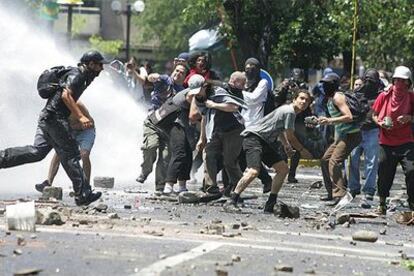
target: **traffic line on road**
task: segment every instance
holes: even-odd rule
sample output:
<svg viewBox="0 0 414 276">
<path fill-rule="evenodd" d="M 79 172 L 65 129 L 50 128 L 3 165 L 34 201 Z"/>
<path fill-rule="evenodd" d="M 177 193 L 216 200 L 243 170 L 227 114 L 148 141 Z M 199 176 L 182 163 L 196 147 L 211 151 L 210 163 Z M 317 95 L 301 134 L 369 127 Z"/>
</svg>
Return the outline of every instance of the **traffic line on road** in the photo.
<svg viewBox="0 0 414 276">
<path fill-rule="evenodd" d="M 291 236 L 296 236 L 307 237 L 323 239 L 330 240 L 334 240 L 353 241 L 352 237 L 348 236 L 331 235 L 325 234 L 310 233 L 283 231 L 258 229 L 259 232 L 266 233 Z M 399 244 L 396 242 L 386 241 L 380 240 L 376 240 L 375 244 L 387 245 L 394 244 Z M 414 244 L 412 243 L 405 242 L 400 246 L 403 247 L 414 248 Z"/>
<path fill-rule="evenodd" d="M 184 253 L 172 256 L 154 263 L 147 267 L 141 270 L 137 273 L 132 275 L 138 275 L 153 276 L 160 275 L 163 271 L 167 269 L 175 266 L 186 261 L 191 260 L 215 250 L 223 245 L 223 243 L 215 242 L 206 242 L 197 247 L 194 248 Z"/>
<path fill-rule="evenodd" d="M 134 238 L 164 240 L 182 242 L 203 243 L 193 253 L 188 253 L 192 251 L 175 256 L 184 256 L 178 257 L 177 262 L 181 257 L 182 262 L 186 260 L 185 258 L 193 259 L 209 252 L 222 246 L 226 246 L 278 251 L 309 254 L 316 255 L 338 257 L 344 257 L 354 259 L 358 259 L 374 261 L 387 262 L 400 259 L 400 255 L 395 253 L 387 252 L 383 252 L 379 249 L 375 251 L 367 249 L 361 249 L 337 246 L 326 246 L 307 242 L 305 246 L 302 244 L 285 241 L 278 243 L 278 241 L 240 238 L 240 242 L 219 240 L 223 238 L 208 236 L 216 241 L 209 242 L 195 235 L 175 237 L 161 236 L 163 237 L 156 237 L 139 233 L 135 234 L 103 232 L 99 232 L 100 236 L 105 236 L 125 238 Z M 54 228 L 40 227 L 36 230 L 43 232 L 69 234 L 75 234 L 96 235 L 96 232 L 87 230 L 81 231 L 76 231 L 68 229 L 60 229 Z M 288 235 L 293 234 L 283 231 L 261 230 L 263 231 Z M 324 239 L 333 239 L 333 237 L 337 237 L 343 240 L 348 240 L 348 238 L 339 236 L 329 235 Z M 206 249 L 201 255 L 198 250 L 200 247 L 203 252 L 203 245 L 208 244 L 209 251 Z M 317 236 L 323 237 L 323 235 L 313 234 L 307 234 L 307 236 Z M 168 266 L 172 267 L 172 262 L 168 262 Z M 165 262 L 168 258 L 156 263 Z M 265 243 L 268 245 L 262 245 L 257 243 Z M 305 236 L 302 232 L 299 236 Z M 274 245 L 269 243 L 275 243 Z"/>
</svg>

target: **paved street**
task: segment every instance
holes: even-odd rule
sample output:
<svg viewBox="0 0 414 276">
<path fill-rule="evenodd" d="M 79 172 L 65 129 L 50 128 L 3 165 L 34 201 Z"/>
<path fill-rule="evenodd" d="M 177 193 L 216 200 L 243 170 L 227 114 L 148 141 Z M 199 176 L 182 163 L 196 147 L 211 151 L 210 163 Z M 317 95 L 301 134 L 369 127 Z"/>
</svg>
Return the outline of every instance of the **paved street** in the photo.
<svg viewBox="0 0 414 276">
<path fill-rule="evenodd" d="M 321 204 L 318 199 L 325 189 L 309 189 L 310 183 L 321 178 L 317 169 L 302 169 L 298 177 L 301 183 L 285 185 L 279 198 L 284 202 L 300 207 L 300 219 L 283 219 L 276 216 L 263 214 L 261 208 L 267 196 L 261 195 L 261 187 L 257 184 L 250 188 L 244 196 L 259 197 L 252 200 L 245 200 L 242 214 L 224 213 L 220 201 L 203 204 L 178 204 L 173 197 L 155 197 L 147 193 L 139 193 L 129 190 L 138 186 L 126 186 L 104 192 L 103 202 L 109 208 L 103 213 L 91 208 L 84 209 L 73 206 L 72 199 L 65 193 L 63 203 L 37 202 L 37 209 L 44 209 L 49 206 L 62 213 L 66 224 L 59 226 L 38 225 L 36 233 L 5 231 L 4 219 L 0 220 L 0 258 L 2 275 L 11 275 L 23 269 L 42 269 L 41 275 L 227 275 L 270 275 L 290 272 L 281 272 L 274 269 L 293 269 L 293 274 L 340 275 L 410 275 L 410 271 L 402 265 L 403 258 L 414 258 L 413 226 L 403 226 L 395 222 L 395 215 L 392 211 L 385 218 L 356 218 L 354 223 L 328 227 L 326 214 L 332 209 Z M 362 229 L 374 231 L 379 239 L 373 243 L 352 240 L 352 233 Z M 360 200 L 356 199 L 340 212 L 355 213 L 367 213 L 373 210 L 359 208 Z M 398 176 L 393 193 L 394 198 L 405 194 L 401 188 L 402 175 Z M 0 206 L 11 204 L 12 200 L 27 195 L 6 195 Z M 17 245 L 18 235 L 23 236 L 25 245 Z M 397 205 L 397 211 L 407 210 L 404 206 Z M 36 198 L 37 194 L 30 194 L 29 198 Z M 189 187 L 194 190 L 199 186 L 195 185 Z M 114 212 L 120 217 L 114 219 Z"/>
</svg>

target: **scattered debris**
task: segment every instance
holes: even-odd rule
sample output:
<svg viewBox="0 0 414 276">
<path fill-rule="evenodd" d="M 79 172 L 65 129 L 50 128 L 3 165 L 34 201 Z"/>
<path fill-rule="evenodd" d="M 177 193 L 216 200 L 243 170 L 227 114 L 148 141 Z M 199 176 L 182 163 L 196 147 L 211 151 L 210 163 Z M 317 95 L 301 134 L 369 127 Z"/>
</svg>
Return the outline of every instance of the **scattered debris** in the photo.
<svg viewBox="0 0 414 276">
<path fill-rule="evenodd" d="M 274 270 L 284 272 L 293 272 L 293 268 L 292 266 L 282 265 L 276 265 L 274 268 Z"/>
<path fill-rule="evenodd" d="M 386 235 L 387 229 L 383 228 L 381 230 L 380 228 L 379 234 L 382 235 Z"/>
<path fill-rule="evenodd" d="M 24 237 L 20 235 L 16 235 L 17 241 L 17 245 L 20 246 L 25 246 L 26 244 L 25 238 Z"/>
<path fill-rule="evenodd" d="M 204 203 L 219 199 L 222 195 L 221 193 L 213 194 L 206 193 L 199 191 L 196 192 L 192 191 L 189 191 L 185 192 L 181 192 L 178 196 L 178 202 L 181 203 Z"/>
<path fill-rule="evenodd" d="M 124 207 L 124 209 L 132 209 L 132 206 L 129 204 L 125 204 Z"/>
<path fill-rule="evenodd" d="M 280 206 L 279 217 L 284 218 L 299 218 L 300 216 L 300 212 L 299 207 L 295 206 L 290 206 L 286 204 L 281 202 Z M 277 213 L 277 212 L 278 211 L 274 212 Z"/>
<path fill-rule="evenodd" d="M 404 211 L 406 212 L 402 212 L 397 215 L 396 220 L 397 223 L 407 225 L 414 225 L 414 211 Z"/>
<path fill-rule="evenodd" d="M 13 252 L 15 255 L 22 255 L 23 253 L 24 252 L 20 249 L 14 249 Z"/>
<path fill-rule="evenodd" d="M 105 188 L 113 188 L 114 186 L 114 177 L 94 177 L 94 187 Z"/>
<path fill-rule="evenodd" d="M 36 215 L 35 208 L 35 204 L 33 200 L 29 202 L 17 203 L 18 204 L 10 205 L 6 206 L 6 217 L 7 229 L 10 230 L 31 231 L 34 232 L 35 230 Z"/>
<path fill-rule="evenodd" d="M 371 231 L 361 230 L 354 233 L 353 232 L 352 238 L 353 240 L 358 241 L 372 242 L 376 242 L 378 240 L 378 236 L 375 232 Z"/>
<path fill-rule="evenodd" d="M 63 194 L 62 188 L 60 187 L 48 186 L 50 187 L 45 187 L 42 193 L 42 194 L 41 198 L 44 199 L 48 200 L 52 198 L 53 198 L 57 200 L 62 200 Z"/>
<path fill-rule="evenodd" d="M 106 204 L 102 204 L 102 203 L 94 207 L 94 209 L 100 212 L 105 211 L 109 208 L 108 207 Z"/>
<path fill-rule="evenodd" d="M 233 233 L 224 232 L 223 234 L 222 232 L 222 236 L 225 237 L 231 238 L 235 237 L 235 234 Z"/>
<path fill-rule="evenodd" d="M 312 182 L 310 186 L 310 189 L 320 189 L 323 185 L 322 181 L 321 180 L 317 180 L 317 181 Z"/>
<path fill-rule="evenodd" d="M 110 219 L 120 219 L 119 215 L 116 213 L 111 213 L 107 215 L 107 218 Z"/>
<path fill-rule="evenodd" d="M 240 262 L 241 261 L 241 257 L 237 255 L 232 255 L 231 259 L 232 259 L 233 262 Z"/>
<path fill-rule="evenodd" d="M 18 271 L 12 274 L 15 276 L 32 275 L 36 275 L 43 271 L 42 269 L 34 268 L 31 268 L 27 269 L 23 269 Z"/>
<path fill-rule="evenodd" d="M 65 223 L 65 221 L 64 223 L 61 216 L 58 212 L 51 209 L 40 209 L 36 211 L 36 224 L 45 225 L 61 225 Z"/>
<path fill-rule="evenodd" d="M 228 271 L 225 270 L 220 268 L 217 268 L 215 271 L 217 276 L 228 276 Z"/>
<path fill-rule="evenodd" d="M 6 210 L 5 208 L 0 208 L 0 215 L 4 215 L 5 214 Z"/>
<path fill-rule="evenodd" d="M 164 236 L 164 233 L 159 231 L 153 230 L 147 230 L 145 231 L 144 232 L 144 233 L 149 235 L 156 236 Z"/>
</svg>

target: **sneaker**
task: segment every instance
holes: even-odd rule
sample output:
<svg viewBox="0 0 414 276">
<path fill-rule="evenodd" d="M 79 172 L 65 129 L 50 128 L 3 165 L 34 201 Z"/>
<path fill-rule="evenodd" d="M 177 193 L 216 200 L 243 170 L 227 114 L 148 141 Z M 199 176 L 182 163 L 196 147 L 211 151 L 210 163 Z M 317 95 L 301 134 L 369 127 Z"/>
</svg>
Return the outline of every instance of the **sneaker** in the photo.
<svg viewBox="0 0 414 276">
<path fill-rule="evenodd" d="M 361 203 L 361 208 L 368 209 L 372 208 L 371 207 L 371 204 L 369 203 L 367 199 L 363 199 Z"/>
<path fill-rule="evenodd" d="M 298 180 L 294 177 L 288 177 L 287 182 L 290 183 L 298 183 Z"/>
<path fill-rule="evenodd" d="M 37 184 L 35 186 L 35 188 L 38 192 L 43 193 L 44 188 L 47 187 L 51 186 L 51 183 L 50 185 L 48 180 L 46 180 L 42 182 L 43 183 Z"/>
<path fill-rule="evenodd" d="M 196 178 L 192 178 L 186 182 L 189 184 L 197 184 L 197 179 Z"/>
<path fill-rule="evenodd" d="M 144 175 L 140 174 L 136 179 L 136 181 L 140 183 L 144 183 L 146 179 L 146 177 Z"/>
<path fill-rule="evenodd" d="M 167 195 L 172 193 L 173 191 L 173 186 L 170 184 L 166 183 L 163 190 L 163 194 L 167 194 Z"/>
<path fill-rule="evenodd" d="M 100 192 L 95 192 L 97 193 L 92 192 L 91 191 L 87 197 L 81 197 L 75 198 L 75 202 L 77 206 L 86 206 L 97 200 L 101 197 L 102 193 Z"/>
<path fill-rule="evenodd" d="M 369 201 L 373 201 L 374 197 L 373 195 L 369 194 L 365 194 L 364 198 L 365 196 L 365 200 Z"/>
<path fill-rule="evenodd" d="M 353 198 L 354 198 L 361 193 L 359 192 L 361 191 L 350 191 L 351 194 Z"/>
<path fill-rule="evenodd" d="M 230 199 L 223 205 L 223 207 L 224 211 L 230 213 L 241 213 L 241 208 L 237 206 L 237 203 Z"/>
<path fill-rule="evenodd" d="M 272 183 L 270 182 L 266 183 L 264 183 L 263 186 L 263 194 L 265 194 L 271 191 Z"/>
<path fill-rule="evenodd" d="M 333 199 L 332 195 L 325 195 L 327 196 L 322 196 L 318 199 L 321 201 L 332 201 Z"/>
</svg>

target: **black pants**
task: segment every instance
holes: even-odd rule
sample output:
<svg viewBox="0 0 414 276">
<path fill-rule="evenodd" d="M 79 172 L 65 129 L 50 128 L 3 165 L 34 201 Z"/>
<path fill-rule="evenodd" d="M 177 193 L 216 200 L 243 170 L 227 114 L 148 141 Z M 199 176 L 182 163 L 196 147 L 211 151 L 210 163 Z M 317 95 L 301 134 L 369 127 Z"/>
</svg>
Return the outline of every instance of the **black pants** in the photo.
<svg viewBox="0 0 414 276">
<path fill-rule="evenodd" d="M 265 165 L 261 164 L 260 171 L 258 177 L 261 181 L 263 185 L 265 184 L 272 183 L 272 179 L 268 172 L 268 170 L 263 166 Z M 246 155 L 244 150 L 243 149 L 239 157 L 239 164 L 242 171 L 243 171 L 246 169 L 247 165 L 246 159 Z"/>
<path fill-rule="evenodd" d="M 170 139 L 169 143 L 170 159 L 167 171 L 166 182 L 176 183 L 178 179 L 179 180 L 190 180 L 190 173 L 192 165 L 192 150 L 189 142 L 186 135 L 184 128 L 177 124 L 175 124 L 172 128 L 170 132 Z"/>
<path fill-rule="evenodd" d="M 390 194 L 390 190 L 392 186 L 396 171 L 397 165 L 401 164 L 403 170 L 405 175 L 405 180 L 407 188 L 408 201 L 414 204 L 414 143 L 406 143 L 406 144 L 395 146 L 380 145 L 379 155 L 378 174 L 378 178 L 377 182 L 378 188 L 378 195 L 381 197 L 388 197 Z"/>
<path fill-rule="evenodd" d="M 75 194 L 79 196 L 91 191 L 90 185 L 87 181 L 82 168 L 79 163 L 80 157 L 79 149 L 76 141 L 72 135 L 70 129 L 69 124 L 66 118 L 59 118 L 50 114 L 46 117 L 41 117 L 39 120 L 38 126 L 35 137 L 34 145 L 19 147 L 8 148 L 4 150 L 0 151 L 0 168 L 8 168 L 24 164 L 37 162 L 43 160 L 52 149 L 53 147 L 61 159 L 61 163 L 68 176 L 72 182 Z"/>
</svg>

